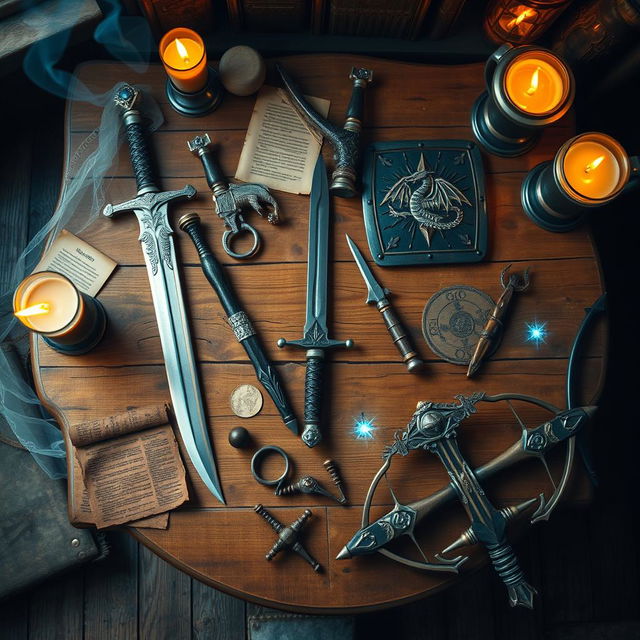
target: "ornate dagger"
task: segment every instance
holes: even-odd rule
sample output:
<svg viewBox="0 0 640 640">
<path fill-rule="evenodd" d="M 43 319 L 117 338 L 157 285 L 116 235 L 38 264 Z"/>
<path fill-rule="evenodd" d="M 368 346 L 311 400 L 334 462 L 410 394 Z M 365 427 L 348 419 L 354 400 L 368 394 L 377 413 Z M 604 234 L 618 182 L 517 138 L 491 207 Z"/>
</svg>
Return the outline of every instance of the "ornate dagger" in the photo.
<svg viewBox="0 0 640 640">
<path fill-rule="evenodd" d="M 325 349 L 343 346 L 349 348 L 353 345 L 353 340 L 339 341 L 328 338 L 328 331 L 326 322 L 327 310 L 327 284 L 329 225 L 330 219 L 328 182 L 324 162 L 320 154 L 314 170 L 310 201 L 308 247 L 306 316 L 303 339 L 291 341 L 280 338 L 277 343 L 280 348 L 288 344 L 307 349 L 306 360 L 304 427 L 301 439 L 311 448 L 321 441 L 320 424 L 320 414 L 322 395 L 322 375 Z"/>
<path fill-rule="evenodd" d="M 347 109 L 345 122 L 342 129 L 323 118 L 308 102 L 299 88 L 281 65 L 275 64 L 276 68 L 291 99 L 292 104 L 307 124 L 327 138 L 334 150 L 335 167 L 332 175 L 331 192 L 340 197 L 350 198 L 357 195 L 356 181 L 358 176 L 360 160 L 360 134 L 362 126 L 361 121 L 364 105 L 364 90 L 373 79 L 373 71 L 369 69 L 352 67 L 349 78 L 353 83 L 351 98 Z"/>
<path fill-rule="evenodd" d="M 237 339 L 245 350 L 253 365 L 258 379 L 271 397 L 287 428 L 297 435 L 299 430 L 297 420 L 289 403 L 277 372 L 269 362 L 249 318 L 238 301 L 224 273 L 222 267 L 213 254 L 202 232 L 199 215 L 195 213 L 189 213 L 182 216 L 178 222 L 179 228 L 190 236 L 198 252 L 203 272 L 217 295 L 227 316 L 228 321 Z"/>
<path fill-rule="evenodd" d="M 197 190 L 189 184 L 181 190 L 161 192 L 157 186 L 153 176 L 152 163 L 138 106 L 142 95 L 129 84 L 124 84 L 117 90 L 114 100 L 123 110 L 122 114 L 138 191 L 135 199 L 116 205 L 108 204 L 102 213 L 110 218 L 120 212 L 133 211 L 140 224 L 140 240 L 147 269 L 172 402 L 178 428 L 187 452 L 197 472 L 207 487 L 219 501 L 224 501 L 209 437 L 186 315 L 172 236 L 173 231 L 168 221 L 167 209 L 170 202 L 195 196 Z"/>
<path fill-rule="evenodd" d="M 376 302 L 376 306 L 383 318 L 388 331 L 407 368 L 411 372 L 420 370 L 424 363 L 418 356 L 410 341 L 406 331 L 391 305 L 387 297 L 390 292 L 376 281 L 364 257 L 349 235 L 345 234 L 350 249 L 367 287 L 367 294 L 366 304 Z"/>
<path fill-rule="evenodd" d="M 226 253 L 235 259 L 244 259 L 249 258 L 256 254 L 260 247 L 260 236 L 253 226 L 244 221 L 243 210 L 252 209 L 262 216 L 267 215 L 268 222 L 275 225 L 279 223 L 278 205 L 266 186 L 259 184 L 234 184 L 228 183 L 214 155 L 209 135 L 205 133 L 197 136 L 187 142 L 188 149 L 201 160 L 208 185 L 212 191 L 217 214 L 223 220 L 227 228 L 224 232 L 222 238 L 222 244 Z M 252 247 L 245 252 L 240 253 L 233 250 L 232 245 L 233 239 L 243 233 L 250 233 L 253 239 Z"/>
<path fill-rule="evenodd" d="M 480 367 L 492 344 L 502 329 L 503 324 L 503 320 L 513 296 L 514 292 L 521 292 L 527 289 L 529 285 L 529 268 L 526 268 L 522 275 L 512 273 L 506 281 L 505 276 L 512 264 L 510 264 L 501 271 L 500 280 L 503 288 L 503 292 L 491 313 L 481 333 L 480 337 L 468 366 L 467 377 L 472 377 Z"/>
</svg>

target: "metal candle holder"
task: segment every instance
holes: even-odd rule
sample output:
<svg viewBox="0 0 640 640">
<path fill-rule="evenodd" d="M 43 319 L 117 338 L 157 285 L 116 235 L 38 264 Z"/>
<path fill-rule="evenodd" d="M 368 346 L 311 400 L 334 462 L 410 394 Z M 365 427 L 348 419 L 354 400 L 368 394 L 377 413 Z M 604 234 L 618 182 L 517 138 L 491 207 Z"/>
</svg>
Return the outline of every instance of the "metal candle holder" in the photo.
<svg viewBox="0 0 640 640">
<path fill-rule="evenodd" d="M 512 157 L 527 153 L 536 143 L 541 129 L 557 121 L 565 115 L 573 103 L 575 92 L 575 82 L 572 72 L 562 60 L 549 50 L 528 45 L 516 47 L 506 44 L 496 50 L 487 61 L 485 68 L 486 90 L 478 97 L 473 106 L 471 116 L 471 123 L 474 134 L 481 145 L 489 152 L 499 156 Z M 547 63 L 556 70 L 562 79 L 563 91 L 560 101 L 551 111 L 537 114 L 528 112 L 520 108 L 510 99 L 506 89 L 506 75 L 509 67 L 524 55 L 530 56 L 532 52 L 540 59 Z"/>
<path fill-rule="evenodd" d="M 219 105 L 222 99 L 224 91 L 217 72 L 212 67 L 208 67 L 208 75 L 206 84 L 201 90 L 193 93 L 187 93 L 180 90 L 174 85 L 170 79 L 167 79 L 166 90 L 167 97 L 173 109 L 182 115 L 190 117 L 198 117 L 215 110 Z"/>
<path fill-rule="evenodd" d="M 532 169 L 523 182 L 521 189 L 521 199 L 523 208 L 528 217 L 539 226 L 546 230 L 556 232 L 566 232 L 578 226 L 587 212 L 591 209 L 601 206 L 615 199 L 630 183 L 630 178 L 637 178 L 640 173 L 640 159 L 636 156 L 630 158 L 620 143 L 603 133 L 588 132 L 577 136 L 564 143 L 560 148 L 552 161 L 543 162 Z M 619 166 L 619 176 L 616 186 L 605 198 L 590 198 L 578 192 L 572 187 L 565 174 L 564 162 L 568 151 L 577 143 L 595 141 L 604 146 L 612 154 Z"/>
</svg>

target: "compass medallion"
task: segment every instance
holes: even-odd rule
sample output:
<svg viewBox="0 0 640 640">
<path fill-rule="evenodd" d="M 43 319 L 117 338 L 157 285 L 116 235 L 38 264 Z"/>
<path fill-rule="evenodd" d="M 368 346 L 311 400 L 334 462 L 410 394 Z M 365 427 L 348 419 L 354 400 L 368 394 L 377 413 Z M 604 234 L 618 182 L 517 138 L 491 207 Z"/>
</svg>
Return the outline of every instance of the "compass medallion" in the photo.
<svg viewBox="0 0 640 640">
<path fill-rule="evenodd" d="M 364 156 L 363 185 L 363 210 L 368 242 L 374 261 L 380 265 L 398 265 L 470 262 L 477 262 L 485 257 L 487 246 L 487 220 L 483 173 L 479 150 L 472 142 L 461 140 L 445 141 L 408 141 L 375 143 L 368 148 Z"/>
<path fill-rule="evenodd" d="M 450 363 L 468 365 L 483 328 L 495 304 L 491 297 L 479 290 L 468 286 L 454 286 L 440 290 L 430 298 L 423 311 L 422 327 L 424 338 L 434 353 Z M 489 355 L 493 354 L 501 341 L 497 339 L 490 348 Z"/>
</svg>

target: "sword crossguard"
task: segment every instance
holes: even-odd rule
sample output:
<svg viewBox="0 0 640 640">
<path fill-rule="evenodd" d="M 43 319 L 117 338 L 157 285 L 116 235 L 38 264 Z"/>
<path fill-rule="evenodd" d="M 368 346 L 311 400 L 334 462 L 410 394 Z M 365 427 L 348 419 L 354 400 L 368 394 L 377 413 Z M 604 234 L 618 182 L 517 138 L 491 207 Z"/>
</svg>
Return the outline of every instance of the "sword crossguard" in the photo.
<svg viewBox="0 0 640 640">
<path fill-rule="evenodd" d="M 356 343 L 351 339 L 347 339 L 344 341 L 335 340 L 326 338 L 324 341 L 320 342 L 305 337 L 299 340 L 288 341 L 283 338 L 279 338 L 276 345 L 280 348 L 287 346 L 294 346 L 305 349 L 318 349 L 323 350 L 338 347 L 352 348 Z"/>
<path fill-rule="evenodd" d="M 116 205 L 108 204 L 103 208 L 103 215 L 110 218 L 119 213 L 131 211 L 152 211 L 163 205 L 175 200 L 185 199 L 192 199 L 196 194 L 196 189 L 191 185 L 186 185 L 182 190 L 178 190 L 161 192 L 149 192 L 142 194 L 131 200 Z"/>
</svg>

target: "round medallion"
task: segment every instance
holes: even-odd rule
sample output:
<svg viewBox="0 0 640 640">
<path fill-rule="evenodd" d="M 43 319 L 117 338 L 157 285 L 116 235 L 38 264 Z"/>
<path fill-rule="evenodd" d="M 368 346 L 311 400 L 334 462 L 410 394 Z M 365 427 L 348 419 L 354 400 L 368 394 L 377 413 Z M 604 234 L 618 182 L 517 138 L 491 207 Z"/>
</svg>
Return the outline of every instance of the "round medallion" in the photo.
<svg viewBox="0 0 640 640">
<path fill-rule="evenodd" d="M 482 291 L 468 286 L 457 285 L 440 290 L 431 297 L 424 308 L 422 323 L 423 336 L 434 353 L 445 360 L 455 364 L 468 365 L 483 328 L 495 304 L 491 297 Z M 500 336 L 493 343 L 488 355 L 493 354 L 499 345 Z"/>
</svg>

